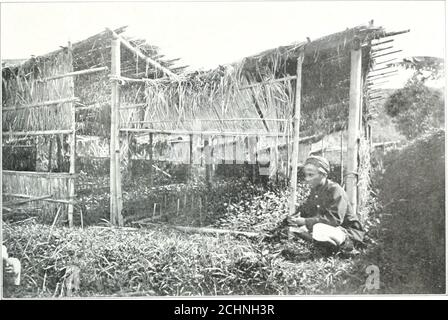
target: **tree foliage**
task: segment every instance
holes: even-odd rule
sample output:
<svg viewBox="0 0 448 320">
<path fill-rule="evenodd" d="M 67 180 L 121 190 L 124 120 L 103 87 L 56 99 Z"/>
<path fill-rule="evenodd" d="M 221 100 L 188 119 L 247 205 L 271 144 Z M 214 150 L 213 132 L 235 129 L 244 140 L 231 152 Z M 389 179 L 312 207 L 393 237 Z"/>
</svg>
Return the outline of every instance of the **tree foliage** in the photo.
<svg viewBox="0 0 448 320">
<path fill-rule="evenodd" d="M 432 88 L 426 85 L 427 80 L 434 80 L 439 79 L 444 76 L 443 67 L 443 60 L 431 57 L 415 57 L 410 59 L 405 59 L 399 65 L 407 69 L 413 69 L 414 73 L 403 88 L 399 89 L 392 93 L 386 102 L 385 107 L 387 114 L 393 117 L 399 131 L 409 139 L 413 139 L 435 128 L 440 128 L 444 126 L 444 101 L 443 90 Z"/>
</svg>

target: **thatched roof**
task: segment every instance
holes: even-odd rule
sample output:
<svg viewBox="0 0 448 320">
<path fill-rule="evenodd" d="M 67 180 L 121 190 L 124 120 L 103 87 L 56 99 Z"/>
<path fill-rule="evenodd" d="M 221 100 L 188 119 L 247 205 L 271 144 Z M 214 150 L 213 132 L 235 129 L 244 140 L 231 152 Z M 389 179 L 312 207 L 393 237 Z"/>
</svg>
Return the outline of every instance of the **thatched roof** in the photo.
<svg viewBox="0 0 448 320">
<path fill-rule="evenodd" d="M 73 65 L 74 71 L 78 71 L 98 67 L 110 67 L 111 51 L 111 41 L 113 37 L 110 31 L 105 30 L 86 39 L 76 42 L 72 44 L 73 54 Z M 147 67 L 145 62 L 140 59 L 134 54 L 122 46 L 121 49 L 121 71 L 123 76 L 133 78 L 140 78 L 144 77 L 151 78 L 156 78 L 164 75 L 156 70 L 150 65 Z M 160 48 L 154 45 L 150 44 L 145 40 L 132 38 L 126 35 L 127 26 L 113 30 L 127 40 L 144 54 L 160 63 L 164 67 L 171 69 L 175 73 L 180 73 L 186 66 L 176 66 L 178 59 L 166 59 L 164 55 L 160 52 Z M 2 72 L 15 71 L 19 68 L 32 70 L 38 61 L 48 61 L 53 59 L 60 52 L 67 47 L 61 47 L 61 49 L 39 56 L 34 56 L 26 60 L 21 59 L 9 63 L 2 68 Z"/>
<path fill-rule="evenodd" d="M 302 91 L 301 128 L 308 137 L 320 133 L 327 133 L 344 128 L 347 124 L 350 77 L 350 50 L 356 42 L 363 47 L 363 56 L 364 102 L 363 115 L 366 122 L 372 114 L 368 107 L 369 90 L 381 77 L 369 77 L 369 73 L 389 68 L 389 63 L 376 70 L 377 57 L 383 57 L 385 48 L 378 47 L 379 39 L 401 33 L 387 33 L 384 28 L 370 24 L 345 30 L 322 38 L 295 43 L 268 50 L 233 63 L 209 71 L 189 72 L 174 67 L 174 61 L 164 59 L 157 47 L 139 39 L 132 39 L 124 35 L 125 27 L 114 30 L 144 54 L 179 75 L 179 80 L 166 77 L 126 48 L 121 46 L 122 77 L 142 80 L 142 82 L 124 82 L 121 98 L 123 107 L 139 104 L 141 108 L 122 110 L 121 115 L 122 128 L 142 128 L 158 130 L 193 130 L 197 119 L 206 119 L 201 124 L 201 130 L 236 132 L 286 132 L 293 111 L 295 79 L 265 85 L 270 80 L 295 76 L 297 56 L 301 51 L 305 52 L 302 74 Z M 98 123 L 102 124 L 102 134 L 108 134 L 109 110 L 108 105 L 110 98 L 107 74 L 75 78 L 75 96 L 80 98 L 82 108 L 98 104 L 96 111 L 85 111 L 85 117 L 78 122 L 86 123 L 84 118 L 89 118 L 92 125 L 82 134 L 97 134 Z M 110 31 L 105 31 L 73 44 L 73 71 L 105 66 L 110 67 L 111 43 L 113 36 Z M 21 70 L 20 75 L 39 72 L 37 65 L 42 65 L 42 61 L 51 60 L 66 47 L 46 55 L 30 59 L 18 66 L 3 68 L 3 79 L 8 72 Z M 234 118 L 244 118 L 248 120 L 234 122 Z"/>
<path fill-rule="evenodd" d="M 375 72 L 376 58 L 383 55 L 378 54 L 378 39 L 401 33 L 389 33 L 383 28 L 370 24 L 349 29 L 311 41 L 305 41 L 264 51 L 229 65 L 225 65 L 209 71 L 182 73 L 183 80 L 179 82 L 166 78 L 146 82 L 146 103 L 151 106 L 151 114 L 142 118 L 128 114 L 128 119 L 146 121 L 144 127 L 163 130 L 192 130 L 193 126 L 191 119 L 208 119 L 205 130 L 246 132 L 248 130 L 271 132 L 285 129 L 280 122 L 270 122 L 265 118 L 291 119 L 294 99 L 294 80 L 265 84 L 272 80 L 296 75 L 297 57 L 301 51 L 306 52 L 302 70 L 302 110 L 301 127 L 308 136 L 318 133 L 327 133 L 344 128 L 347 122 L 350 80 L 350 51 L 355 44 L 362 46 L 363 57 L 364 103 L 364 120 L 368 120 L 371 115 L 368 107 L 369 89 L 380 77 L 369 78 L 369 72 Z M 232 118 L 259 118 L 259 122 L 227 122 Z M 134 127 L 131 122 L 124 127 Z M 245 87 L 251 87 L 247 90 L 240 90 Z M 391 66 L 384 65 L 383 70 Z"/>
</svg>

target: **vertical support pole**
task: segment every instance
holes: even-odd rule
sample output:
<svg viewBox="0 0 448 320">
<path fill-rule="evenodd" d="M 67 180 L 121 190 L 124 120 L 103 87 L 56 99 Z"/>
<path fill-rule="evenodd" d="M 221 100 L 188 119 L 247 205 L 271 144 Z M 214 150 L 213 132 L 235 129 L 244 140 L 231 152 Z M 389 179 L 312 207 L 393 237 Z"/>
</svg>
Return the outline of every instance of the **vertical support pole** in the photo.
<svg viewBox="0 0 448 320">
<path fill-rule="evenodd" d="M 193 134 L 189 134 L 189 179 L 191 179 L 193 174 Z"/>
<path fill-rule="evenodd" d="M 359 136 L 361 104 L 362 70 L 362 52 L 359 41 L 355 40 L 353 49 L 351 51 L 350 91 L 349 111 L 348 130 L 347 164 L 346 189 L 349 201 L 354 211 L 357 212 L 357 184 L 358 178 L 357 174 L 358 164 L 358 142 Z"/>
<path fill-rule="evenodd" d="M 340 139 L 341 139 L 340 144 L 340 171 L 341 169 L 340 176 L 340 184 L 343 185 L 344 181 L 344 168 L 343 145 L 343 134 L 344 130 L 341 130 Z"/>
<path fill-rule="evenodd" d="M 52 172 L 52 163 L 53 143 L 53 136 L 51 135 L 48 136 L 49 140 L 49 147 L 48 164 L 48 172 Z"/>
<path fill-rule="evenodd" d="M 287 124 L 286 135 L 286 177 L 287 179 L 290 178 L 290 139 L 291 123 L 289 120 Z"/>
<path fill-rule="evenodd" d="M 119 137 L 118 114 L 120 102 L 119 93 L 119 84 L 117 81 L 113 81 L 111 85 L 111 120 L 110 155 L 110 188 L 111 222 L 112 224 L 122 226 L 123 224 L 123 219 L 121 215 L 122 204 L 121 185 L 120 155 L 119 142 Z M 120 71 L 121 67 L 120 62 L 120 40 L 113 38 L 111 45 L 111 76 L 120 76 Z"/>
<path fill-rule="evenodd" d="M 153 185 L 154 178 L 153 175 L 153 137 L 153 133 L 149 133 L 149 151 L 148 149 L 149 155 L 149 181 L 151 188 Z"/>
<path fill-rule="evenodd" d="M 294 115 L 293 118 L 293 142 L 291 158 L 291 166 L 290 189 L 290 214 L 294 214 L 295 212 L 296 197 L 297 187 L 297 172 L 299 149 L 299 139 L 300 123 L 301 103 L 302 69 L 302 65 L 304 58 L 304 52 L 302 51 L 299 56 L 297 60 L 297 75 L 295 91 Z"/>
<path fill-rule="evenodd" d="M 127 135 L 127 140 L 128 148 L 127 152 L 128 168 L 128 174 L 131 179 L 132 179 L 133 172 L 132 161 L 131 157 L 132 157 L 133 150 L 131 149 L 132 143 L 132 132 L 131 134 L 128 130 Z"/>
<path fill-rule="evenodd" d="M 208 187 L 210 186 L 211 178 L 211 174 L 210 170 L 211 166 L 211 148 L 209 144 L 209 139 L 206 135 L 204 138 L 204 152 L 205 172 L 205 177 L 206 183 Z"/>
<path fill-rule="evenodd" d="M 34 162 L 34 171 L 37 171 L 38 169 L 38 158 L 39 142 L 39 136 L 36 136 L 34 140 L 35 149 L 34 150 L 35 152 L 34 157 L 35 155 Z"/>
<path fill-rule="evenodd" d="M 69 172 L 72 176 L 69 179 L 69 197 L 70 203 L 68 206 L 68 218 L 69 228 L 73 227 L 73 217 L 74 207 L 73 203 L 75 200 L 75 180 L 74 173 L 75 175 L 76 147 L 76 118 L 75 103 L 71 101 L 71 130 L 72 130 L 70 142 L 70 161 Z M 68 44 L 68 50 L 70 57 L 71 62 L 72 60 L 72 45 L 70 41 Z M 73 79 L 71 79 L 70 88 L 72 95 L 74 95 L 74 84 Z"/>
<path fill-rule="evenodd" d="M 63 172 L 63 158 L 62 153 L 63 135 L 61 134 L 56 136 L 57 148 L 57 164 L 58 172 Z"/>
</svg>

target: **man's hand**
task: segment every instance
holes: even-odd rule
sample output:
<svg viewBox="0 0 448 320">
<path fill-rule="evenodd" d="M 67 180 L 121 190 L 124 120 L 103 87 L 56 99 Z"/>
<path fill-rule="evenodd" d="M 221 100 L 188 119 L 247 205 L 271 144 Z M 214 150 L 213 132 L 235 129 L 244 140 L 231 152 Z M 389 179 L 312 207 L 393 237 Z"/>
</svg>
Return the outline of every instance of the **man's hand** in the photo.
<svg viewBox="0 0 448 320">
<path fill-rule="evenodd" d="M 289 225 L 296 226 L 301 226 L 305 225 L 305 218 L 299 217 L 293 217 L 291 216 L 286 219 Z"/>
<path fill-rule="evenodd" d="M 5 274 L 9 276 L 11 276 L 15 274 L 14 266 L 11 262 L 10 264 L 10 258 L 5 258 L 7 259 L 3 259 L 3 269 Z"/>
</svg>

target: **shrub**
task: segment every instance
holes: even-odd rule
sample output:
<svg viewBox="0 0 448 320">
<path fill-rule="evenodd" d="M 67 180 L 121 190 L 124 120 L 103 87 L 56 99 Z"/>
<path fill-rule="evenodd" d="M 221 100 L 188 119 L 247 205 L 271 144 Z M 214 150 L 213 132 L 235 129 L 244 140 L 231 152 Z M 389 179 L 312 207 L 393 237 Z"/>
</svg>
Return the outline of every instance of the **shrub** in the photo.
<svg viewBox="0 0 448 320">
<path fill-rule="evenodd" d="M 421 137 L 402 149 L 389 153 L 385 159 L 385 171 L 379 182 L 379 199 L 383 207 L 383 219 L 382 224 L 385 261 L 387 265 L 382 267 L 386 269 L 387 277 L 385 283 L 396 291 L 411 293 L 445 293 L 445 180 L 444 131 L 440 130 Z"/>
</svg>

